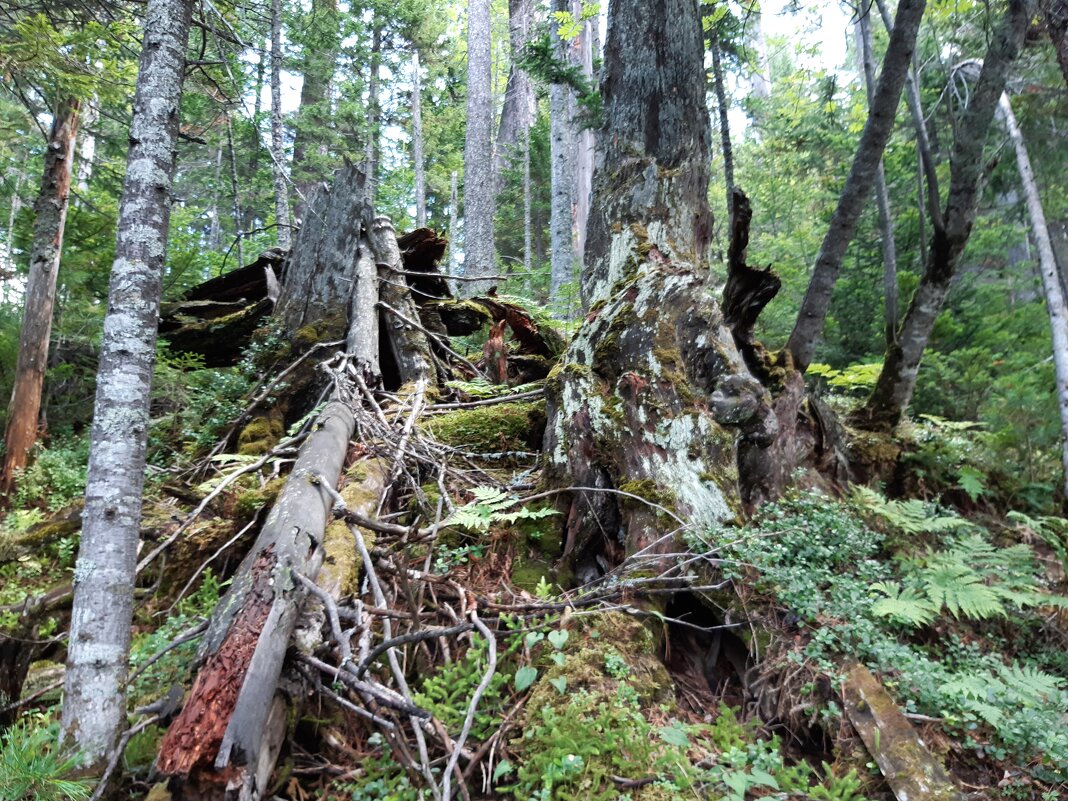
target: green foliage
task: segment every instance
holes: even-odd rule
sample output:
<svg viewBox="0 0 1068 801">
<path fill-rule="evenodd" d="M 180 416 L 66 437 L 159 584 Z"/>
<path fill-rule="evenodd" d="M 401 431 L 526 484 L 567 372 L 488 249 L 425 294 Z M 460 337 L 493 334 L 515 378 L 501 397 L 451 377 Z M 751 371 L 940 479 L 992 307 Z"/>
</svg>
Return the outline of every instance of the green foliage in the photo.
<svg viewBox="0 0 1068 801">
<path fill-rule="evenodd" d="M 17 480 L 14 501 L 15 507 L 28 508 L 33 507 L 46 509 L 50 511 L 58 511 L 84 495 L 88 457 L 88 437 L 56 439 L 49 446 L 36 445 L 29 466 L 23 470 Z"/>
<path fill-rule="evenodd" d="M 1003 640 L 986 627 L 970 634 L 968 626 L 983 627 L 993 618 L 1005 618 L 1018 630 L 1041 626 L 1041 619 L 1027 612 L 1034 606 L 1064 606 L 1064 599 L 1048 594 L 1030 547 L 1022 543 L 998 548 L 980 528 L 947 524 L 935 507 L 926 506 L 930 526 L 917 518 L 918 508 L 902 509 L 861 492 L 858 503 L 841 505 L 817 493 L 804 493 L 767 506 L 741 536 L 735 529 L 721 529 L 707 538 L 691 537 L 694 548 L 716 547 L 727 574 L 742 578 L 742 565 L 752 565 L 759 573 L 756 590 L 792 611 L 808 642 L 794 658 L 826 673 L 835 673 L 840 658 L 858 659 L 882 675 L 882 682 L 908 710 L 940 717 L 949 731 L 961 734 L 972 747 L 1000 759 L 1011 759 L 1045 781 L 1063 781 L 1068 772 L 1068 736 L 1058 722 L 1068 711 L 1068 697 L 1060 678 L 1032 664 L 1013 639 Z M 863 519 L 876 508 L 881 523 L 904 516 L 907 528 L 941 539 L 940 546 L 919 547 L 909 540 L 895 562 L 890 559 L 893 541 L 883 527 L 868 527 Z M 906 633 L 918 626 L 936 626 L 942 634 L 937 642 L 918 642 Z"/>
<path fill-rule="evenodd" d="M 487 661 L 485 640 L 479 639 L 461 658 L 444 666 L 425 678 L 421 687 L 413 697 L 416 704 L 428 710 L 454 734 L 459 732 L 466 716 L 470 699 L 485 673 Z M 482 699 L 473 722 L 470 735 L 475 741 L 484 741 L 498 727 L 504 705 L 507 700 L 506 689 L 512 680 L 506 671 L 498 670 L 494 675 Z"/>
<path fill-rule="evenodd" d="M 34 726 L 30 723 L 17 723 L 0 736 L 0 801 L 79 801 L 89 798 L 93 787 L 92 779 L 67 779 L 77 765 L 77 755 L 64 755 L 58 747 L 60 732 L 58 723 Z"/>
<path fill-rule="evenodd" d="M 882 368 L 882 362 L 861 364 L 853 364 L 840 370 L 823 363 L 813 363 L 807 368 L 806 375 L 816 376 L 822 379 L 829 388 L 846 393 L 870 392 L 874 387 Z"/>
<path fill-rule="evenodd" d="M 534 509 L 523 507 L 511 512 L 504 511 L 513 507 L 521 500 L 513 496 L 509 496 L 498 488 L 481 486 L 470 490 L 475 499 L 466 505 L 458 508 L 446 519 L 445 524 L 470 529 L 476 531 L 486 531 L 494 522 L 513 523 L 520 519 L 534 520 L 557 514 L 556 510 L 546 507 Z"/>
<path fill-rule="evenodd" d="M 470 381 L 454 380 L 446 382 L 446 386 L 455 389 L 464 395 L 477 399 L 487 399 L 523 393 L 539 388 L 541 383 L 537 382 L 512 386 L 505 384 L 496 384 L 481 378 L 476 378 Z"/>
<path fill-rule="evenodd" d="M 947 532 L 967 528 L 972 524 L 959 516 L 939 514 L 936 508 L 919 500 L 912 499 L 903 501 L 887 499 L 876 491 L 861 485 L 855 485 L 852 489 L 852 496 L 861 507 L 877 516 L 894 528 L 906 535 Z"/>
</svg>

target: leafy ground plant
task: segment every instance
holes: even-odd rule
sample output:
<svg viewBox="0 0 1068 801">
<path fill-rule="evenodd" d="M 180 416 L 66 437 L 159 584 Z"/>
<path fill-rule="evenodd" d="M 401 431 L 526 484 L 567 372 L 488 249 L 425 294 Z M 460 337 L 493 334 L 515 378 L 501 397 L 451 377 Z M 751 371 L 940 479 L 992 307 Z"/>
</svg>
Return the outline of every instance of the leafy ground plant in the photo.
<svg viewBox="0 0 1068 801">
<path fill-rule="evenodd" d="M 76 756 L 63 754 L 56 745 L 59 740 L 59 723 L 34 725 L 30 722 L 22 722 L 11 727 L 0 738 L 0 801 L 78 801 L 89 798 L 93 782 L 88 779 L 68 779 L 77 762 Z"/>
</svg>

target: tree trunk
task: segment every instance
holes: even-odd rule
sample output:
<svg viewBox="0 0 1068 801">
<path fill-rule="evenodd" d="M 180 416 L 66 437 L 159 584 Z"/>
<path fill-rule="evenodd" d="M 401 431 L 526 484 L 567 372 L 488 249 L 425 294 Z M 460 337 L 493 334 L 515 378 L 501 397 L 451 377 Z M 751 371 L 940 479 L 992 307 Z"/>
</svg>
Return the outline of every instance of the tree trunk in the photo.
<svg viewBox="0 0 1068 801">
<path fill-rule="evenodd" d="M 221 241 L 221 222 L 219 206 L 219 199 L 222 176 L 223 154 L 224 149 L 221 140 L 216 149 L 215 168 L 212 185 L 210 215 L 211 223 L 208 238 L 208 249 L 218 251 Z"/>
<path fill-rule="evenodd" d="M 125 686 L 133 606 L 133 584 L 139 533 L 151 386 L 164 262 L 166 252 L 182 83 L 192 3 L 172 0 L 149 0 L 145 15 L 143 42 L 130 130 L 130 146 L 118 221 L 118 233 L 98 372 L 81 537 L 77 563 L 62 724 L 67 737 L 77 745 L 87 763 L 98 763 L 110 749 L 126 717 Z"/>
<path fill-rule="evenodd" d="M 96 136 L 93 132 L 93 127 L 99 119 L 99 112 L 96 105 L 91 102 L 83 105 L 80 112 L 79 132 L 77 150 L 76 183 L 78 193 L 85 195 L 89 189 L 89 185 L 95 165 L 96 145 Z"/>
<path fill-rule="evenodd" d="M 587 125 L 577 132 L 577 146 L 575 160 L 575 201 L 574 230 L 575 252 L 581 271 L 581 261 L 583 257 L 592 198 L 592 183 L 595 147 L 595 134 L 593 129 Z M 597 43 L 596 18 L 586 21 L 578 40 L 579 61 L 583 75 L 592 85 L 594 80 L 594 53 Z M 583 2 L 576 0 L 574 13 L 577 15 L 582 13 Z"/>
<path fill-rule="evenodd" d="M 458 174 L 455 170 L 450 173 L 450 194 L 448 240 L 449 239 L 447 273 L 452 276 L 458 275 L 458 262 L 456 255 L 458 244 L 458 203 L 459 199 L 458 190 Z"/>
<path fill-rule="evenodd" d="M 235 235 L 234 246 L 238 266 L 244 266 L 243 249 L 243 237 L 241 208 L 237 162 L 237 157 L 234 145 L 232 118 L 227 113 L 226 120 L 226 131 L 230 162 L 230 172 L 232 203 L 232 211 Z"/>
<path fill-rule="evenodd" d="M 700 16 L 697 0 L 674 0 L 653 4 L 615 0 L 610 5 L 602 84 L 604 128 L 599 132 L 593 203 L 582 286 L 591 312 L 571 343 L 562 368 L 547 389 L 549 421 L 545 444 L 550 480 L 594 491 L 576 491 L 567 510 L 565 557 L 615 563 L 642 550 L 654 554 L 676 549 L 673 535 L 679 517 L 705 525 L 734 516 L 740 507 L 734 434 L 727 427 L 740 428 L 766 444 L 771 410 L 765 390 L 747 373 L 719 308 L 708 290 L 706 256 L 712 222 L 707 200 L 710 127 L 706 108 Z"/>
<path fill-rule="evenodd" d="M 501 190 L 501 176 L 509 155 L 522 146 L 524 133 L 534 124 L 536 113 L 536 99 L 533 82 L 529 74 L 517 65 L 529 40 L 534 6 L 533 0 L 509 0 L 509 41 L 511 65 L 504 98 L 494 154 L 494 178 L 497 191 Z"/>
<path fill-rule="evenodd" d="M 550 113 L 551 202 L 550 211 L 550 302 L 564 306 L 563 289 L 575 278 L 575 245 L 573 233 L 574 218 L 576 134 L 574 118 L 576 107 L 573 88 L 565 83 L 553 83 L 549 85 Z M 560 38 L 557 32 L 559 22 L 550 21 L 554 58 L 572 64 L 570 44 Z M 571 0 L 553 0 L 552 9 L 554 13 L 572 11 Z"/>
<path fill-rule="evenodd" d="M 37 439 L 43 385 L 47 366 L 54 300 L 72 177 L 72 168 L 79 117 L 80 101 L 66 97 L 55 110 L 45 157 L 41 187 L 35 206 L 35 220 L 14 384 L 4 441 L 6 445 L 3 466 L 0 476 L 0 499 L 7 499 L 14 488 L 16 471 L 25 467 L 29 453 Z"/>
<path fill-rule="evenodd" d="M 468 34 L 467 119 L 464 154 L 464 274 L 469 277 L 491 276 L 497 272 L 493 227 L 494 197 L 492 147 L 491 56 L 491 16 L 489 0 L 468 0 Z M 467 291 L 471 294 L 483 294 L 492 283 L 486 280 L 467 283 Z"/>
<path fill-rule="evenodd" d="M 413 78 L 412 99 L 412 121 L 413 131 L 412 135 L 414 168 L 416 216 L 416 228 L 426 227 L 426 189 L 424 144 L 422 118 L 422 106 L 421 99 L 422 91 L 419 53 L 418 48 L 413 48 L 412 65 Z"/>
<path fill-rule="evenodd" d="M 532 247 L 532 204 L 530 136 L 530 127 L 524 132 L 523 145 L 523 210 L 524 242 L 523 259 L 524 271 L 529 279 L 533 264 Z"/>
<path fill-rule="evenodd" d="M 810 282 L 786 347 L 792 357 L 795 368 L 802 373 L 810 363 L 830 306 L 833 291 L 847 248 L 855 233 L 857 222 L 872 188 L 883 151 L 892 131 L 897 109 L 909 68 L 926 0 L 903 0 L 898 5 L 895 23 L 867 120 L 850 170 L 816 262 Z"/>
<path fill-rule="evenodd" d="M 377 16 L 377 12 L 373 11 L 372 30 L 372 38 L 369 63 L 368 98 L 368 128 L 365 155 L 368 195 L 370 203 L 374 205 L 378 180 L 380 144 L 379 139 L 380 133 L 379 129 L 381 113 L 380 98 L 380 80 L 382 37 L 382 26 Z"/>
<path fill-rule="evenodd" d="M 322 157 L 326 141 L 325 131 L 329 122 L 329 109 L 325 107 L 329 101 L 329 91 L 335 68 L 339 43 L 340 22 L 336 0 L 313 0 L 310 15 L 305 21 L 308 31 L 315 39 L 311 42 L 305 42 L 301 71 L 303 77 L 293 143 L 292 175 L 298 195 L 295 212 L 297 221 L 303 220 L 307 204 L 314 189 L 321 179 L 321 167 L 313 162 L 309 164 L 309 154 L 315 152 Z"/>
<path fill-rule="evenodd" d="M 276 240 L 279 247 L 288 250 L 291 242 L 289 223 L 290 219 L 287 179 L 285 172 L 285 157 L 281 103 L 281 78 L 282 56 L 281 33 L 282 28 L 281 13 L 281 0 L 272 0 L 271 11 L 271 96 L 272 100 L 271 115 L 271 152 L 273 164 L 273 170 L 277 232 Z"/>
<path fill-rule="evenodd" d="M 1050 38 L 1055 50 L 1060 67 L 1066 83 L 1068 85 L 1068 0 L 1042 0 L 1041 5 Z"/>
<path fill-rule="evenodd" d="M 1062 428 L 1062 463 L 1064 471 L 1063 497 L 1068 498 L 1068 309 L 1066 305 L 1049 230 L 1023 136 L 1014 114 L 1008 95 L 1003 93 L 999 101 L 999 108 L 1015 150 L 1021 182 L 1024 190 L 1032 231 L 1038 251 L 1039 265 L 1051 326 L 1056 385 L 1056 393 Z"/>
<path fill-rule="evenodd" d="M 179 799 L 223 799 L 231 788 L 238 790 L 241 798 L 258 799 L 264 795 L 274 757 L 268 753 L 266 770 L 261 769 L 263 752 L 274 727 L 268 725 L 275 706 L 275 695 L 289 643 L 306 593 L 299 575 L 314 581 L 322 564 L 324 533 L 334 499 L 334 492 L 354 428 L 353 414 L 342 402 L 331 402 L 323 410 L 268 518 L 225 597 L 219 602 L 202 646 L 203 663 L 187 702 L 160 745 L 156 769 L 164 776 L 178 777 L 170 786 Z"/>
<path fill-rule="evenodd" d="M 725 89 L 717 30 L 713 27 L 710 31 L 709 47 L 711 54 L 714 92 L 716 96 L 720 125 L 720 134 L 724 175 L 726 186 L 726 208 L 729 217 L 733 217 L 732 207 L 734 186 L 734 169 L 733 150 L 730 135 L 728 105 Z"/>
<path fill-rule="evenodd" d="M 1020 50 L 1032 7 L 1028 0 L 1009 0 L 1006 15 L 995 31 L 987 50 L 978 81 L 970 96 L 970 102 L 957 127 L 952 160 L 949 196 L 939 222 L 932 220 L 933 233 L 923 275 L 899 329 L 896 344 L 887 351 L 884 364 L 871 396 L 853 417 L 857 424 L 870 429 L 892 430 L 902 418 L 912 397 L 922 355 L 951 285 L 959 259 L 969 238 L 976 217 L 984 168 L 983 146 L 1012 64 Z"/>
<path fill-rule="evenodd" d="M 875 195 L 879 220 L 884 267 L 884 337 L 887 348 L 891 347 L 895 341 L 897 320 L 897 259 L 893 224 L 883 162 L 880 157 L 875 176 Z M 862 9 L 856 27 L 861 61 L 862 75 L 865 85 L 869 109 L 874 105 L 875 73 L 870 17 L 871 5 L 866 9 Z"/>
</svg>

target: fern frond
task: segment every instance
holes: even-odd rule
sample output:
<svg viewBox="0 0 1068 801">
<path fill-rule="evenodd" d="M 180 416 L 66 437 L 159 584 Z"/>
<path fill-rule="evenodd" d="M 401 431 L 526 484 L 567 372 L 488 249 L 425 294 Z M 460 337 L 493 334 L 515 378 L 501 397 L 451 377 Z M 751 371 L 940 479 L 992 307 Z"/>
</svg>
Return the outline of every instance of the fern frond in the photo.
<svg viewBox="0 0 1068 801">
<path fill-rule="evenodd" d="M 956 619 L 962 616 L 980 620 L 1005 615 L 1005 610 L 999 594 L 983 582 L 980 575 L 963 564 L 938 564 L 923 570 L 921 574 L 924 585 L 924 592 L 933 604 L 938 608 L 945 606 Z"/>
<path fill-rule="evenodd" d="M 876 582 L 868 589 L 883 596 L 875 601 L 872 607 L 872 613 L 882 617 L 886 617 L 915 626 L 926 625 L 932 621 L 940 608 L 912 587 L 903 587 L 897 582 Z"/>
</svg>

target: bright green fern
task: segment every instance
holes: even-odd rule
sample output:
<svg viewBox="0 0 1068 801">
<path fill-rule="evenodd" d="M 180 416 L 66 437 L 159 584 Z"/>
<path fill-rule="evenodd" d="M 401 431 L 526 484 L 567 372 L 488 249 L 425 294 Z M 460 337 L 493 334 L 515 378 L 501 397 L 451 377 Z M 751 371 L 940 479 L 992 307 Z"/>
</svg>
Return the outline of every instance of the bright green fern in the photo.
<svg viewBox="0 0 1068 801">
<path fill-rule="evenodd" d="M 484 532 L 495 522 L 513 523 L 521 519 L 537 519 L 557 514 L 556 510 L 549 508 L 531 509 L 523 507 L 511 512 L 504 511 L 519 503 L 521 499 L 508 495 L 499 489 L 492 487 L 480 486 L 472 490 L 475 500 L 465 506 L 458 508 L 446 519 L 445 524 Z"/>
</svg>

